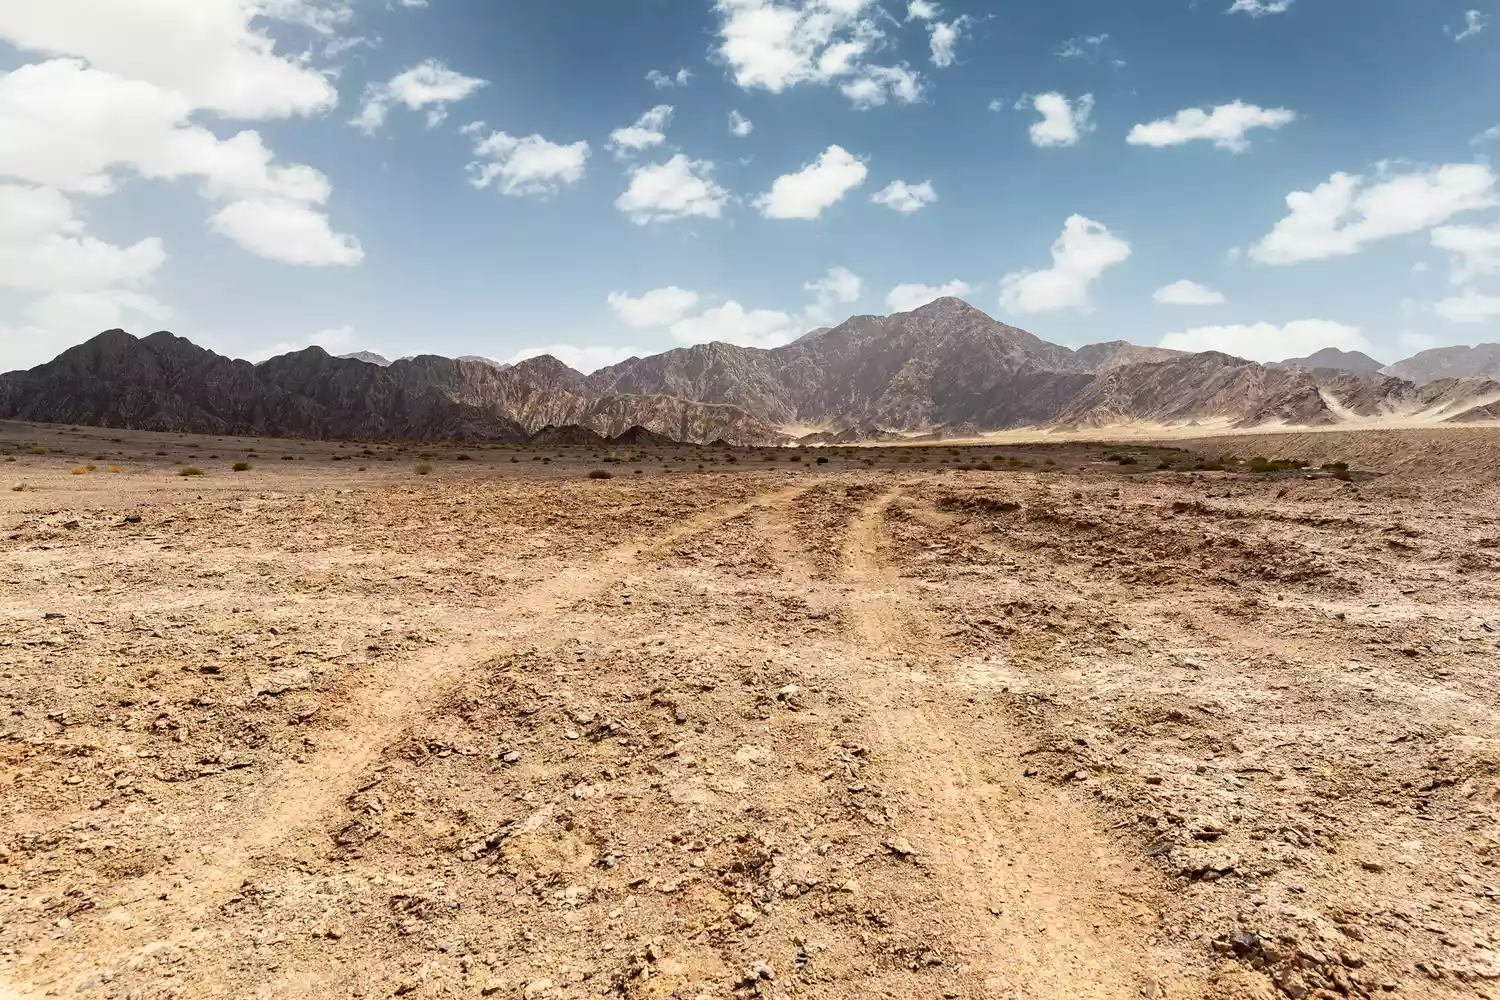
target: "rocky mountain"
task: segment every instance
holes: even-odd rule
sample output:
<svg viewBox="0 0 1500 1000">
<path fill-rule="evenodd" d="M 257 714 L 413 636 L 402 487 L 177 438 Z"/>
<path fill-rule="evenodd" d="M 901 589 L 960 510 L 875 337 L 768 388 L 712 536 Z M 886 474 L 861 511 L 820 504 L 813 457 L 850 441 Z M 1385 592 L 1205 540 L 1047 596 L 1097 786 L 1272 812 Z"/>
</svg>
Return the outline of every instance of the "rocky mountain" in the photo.
<svg viewBox="0 0 1500 1000">
<path fill-rule="evenodd" d="M 1385 374 L 1419 383 L 1429 382 L 1444 378 L 1490 378 L 1500 380 L 1500 343 L 1469 346 L 1442 347 L 1423 351 L 1410 358 L 1395 363 L 1381 370 Z"/>
<path fill-rule="evenodd" d="M 353 360 L 375 365 L 382 367 L 388 367 L 392 362 L 381 355 L 367 351 L 360 351 L 348 354 L 340 355 L 338 357 L 345 360 Z"/>
<path fill-rule="evenodd" d="M 1294 358 L 1272 363 L 1272 367 L 1294 367 L 1317 371 L 1321 370 L 1373 374 L 1380 372 L 1383 367 L 1382 363 L 1361 352 L 1356 351 L 1348 352 L 1329 347 L 1317 351 L 1308 357 Z"/>
<path fill-rule="evenodd" d="M 314 347 L 253 365 L 219 356 L 165 332 L 138 340 L 116 329 L 29 371 L 0 376 L 0 418 L 201 432 L 322 437 L 526 439 L 596 441 L 635 433 L 644 440 L 767 445 L 791 441 L 846 442 L 903 435 L 941 439 L 1022 426 L 1097 427 L 1123 424 L 1328 425 L 1399 419 L 1428 422 L 1493 420 L 1500 401 L 1500 382 L 1483 378 L 1446 378 L 1425 383 L 1368 370 L 1373 361 L 1362 355 L 1328 351 L 1268 366 L 1214 352 L 1190 354 L 1111 341 L 1071 350 L 991 318 L 958 299 L 946 298 L 894 316 L 859 316 L 769 351 L 714 342 L 634 359 L 585 375 L 546 355 L 504 367 L 486 359 L 416 356 L 382 364 L 363 358 L 335 358 Z"/>
<path fill-rule="evenodd" d="M 149 430 L 319 438 L 478 439 L 521 442 L 547 425 L 577 424 L 606 437 L 620 434 L 638 425 L 675 440 L 725 440 L 740 444 L 775 444 L 787 439 L 779 430 L 733 407 L 675 399 L 604 396 L 585 387 L 582 375 L 551 358 L 539 358 L 503 369 L 487 362 L 420 356 L 384 365 L 333 357 L 316 346 L 258 364 L 226 358 L 163 331 L 141 339 L 113 329 L 33 370 L 0 375 L 0 417 L 43 422 L 79 423 Z"/>
</svg>

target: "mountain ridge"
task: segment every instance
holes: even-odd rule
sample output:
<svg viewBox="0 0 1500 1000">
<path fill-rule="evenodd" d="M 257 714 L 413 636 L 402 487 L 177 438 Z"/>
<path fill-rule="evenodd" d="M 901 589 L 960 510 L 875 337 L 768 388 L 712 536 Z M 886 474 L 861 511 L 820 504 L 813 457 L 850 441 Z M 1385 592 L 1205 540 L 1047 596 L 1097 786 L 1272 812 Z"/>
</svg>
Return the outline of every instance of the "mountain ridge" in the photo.
<svg viewBox="0 0 1500 1000">
<path fill-rule="evenodd" d="M 819 443 L 873 436 L 969 434 L 1027 426 L 1065 428 L 1214 422 L 1238 428 L 1267 425 L 1320 426 L 1402 419 L 1432 422 L 1492 420 L 1500 398 L 1500 381 L 1484 378 L 1447 378 L 1425 385 L 1380 372 L 1286 363 L 1262 364 L 1218 352 L 1187 353 L 1111 340 L 1071 350 L 994 319 L 960 299 L 946 297 L 905 313 L 857 316 L 781 347 L 763 350 L 714 342 L 631 359 L 585 374 L 546 354 L 503 367 L 488 359 L 417 355 L 379 365 L 363 356 L 337 358 L 314 346 L 254 364 L 221 356 L 165 331 L 140 338 L 112 329 L 29 371 L 0 375 L 0 418 L 149 429 L 316 437 L 475 438 L 520 442 L 544 430 L 566 437 L 571 426 L 606 439 L 632 431 L 688 442 L 761 446 L 790 443 L 789 427 Z M 1323 351 L 1301 360 L 1347 362 L 1353 353 Z"/>
</svg>

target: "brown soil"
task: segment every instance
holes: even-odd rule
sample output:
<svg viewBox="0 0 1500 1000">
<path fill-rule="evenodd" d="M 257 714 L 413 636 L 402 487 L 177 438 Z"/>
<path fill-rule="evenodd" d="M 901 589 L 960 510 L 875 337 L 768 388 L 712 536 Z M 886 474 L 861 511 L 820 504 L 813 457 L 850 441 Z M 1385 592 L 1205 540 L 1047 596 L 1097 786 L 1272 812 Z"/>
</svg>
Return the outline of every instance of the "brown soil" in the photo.
<svg viewBox="0 0 1500 1000">
<path fill-rule="evenodd" d="M 1494 678 L 1500 640 L 1500 487 L 1449 471 L 1431 484 L 1357 465 L 1354 474 L 1158 471 L 1152 448 L 1123 465 L 1087 442 L 1032 451 L 985 448 L 986 470 L 943 468 L 949 449 L 809 452 L 802 462 L 720 449 L 646 450 L 649 458 L 446 448 L 226 441 L 11 425 L 0 505 L 0 997 L 100 997 L 905 998 L 1500 996 L 1499 743 Z M 252 470 L 227 469 L 250 448 Z"/>
</svg>

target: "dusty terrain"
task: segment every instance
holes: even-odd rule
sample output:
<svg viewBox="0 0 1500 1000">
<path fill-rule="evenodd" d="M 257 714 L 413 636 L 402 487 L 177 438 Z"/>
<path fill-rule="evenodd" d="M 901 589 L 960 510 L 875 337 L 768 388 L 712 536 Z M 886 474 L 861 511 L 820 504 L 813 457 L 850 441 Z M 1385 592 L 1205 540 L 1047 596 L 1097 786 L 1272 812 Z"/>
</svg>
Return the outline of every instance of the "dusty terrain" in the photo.
<svg viewBox="0 0 1500 1000">
<path fill-rule="evenodd" d="M 690 448 L 609 453 L 250 441 L 1 425 L 0 529 L 0 997 L 1003 998 L 1500 996 L 1496 667 L 1500 660 L 1500 497 L 1495 469 L 1411 462 L 1332 471 L 1194 471 L 1176 451 L 1086 445 L 758 452 Z"/>
</svg>

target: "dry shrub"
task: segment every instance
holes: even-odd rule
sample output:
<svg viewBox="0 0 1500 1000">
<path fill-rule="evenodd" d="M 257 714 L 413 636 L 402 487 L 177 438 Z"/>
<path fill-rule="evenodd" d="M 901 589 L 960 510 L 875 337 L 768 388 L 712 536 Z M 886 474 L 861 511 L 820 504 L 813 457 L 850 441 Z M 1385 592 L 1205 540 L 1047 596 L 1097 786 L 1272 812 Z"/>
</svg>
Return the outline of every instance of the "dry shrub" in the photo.
<svg viewBox="0 0 1500 1000">
<path fill-rule="evenodd" d="M 192 466 L 188 466 L 179 470 L 179 476 L 186 477 L 203 476 L 207 474 L 202 469 Z"/>
<path fill-rule="evenodd" d="M 80 466 L 71 468 L 71 474 L 77 476 L 87 475 L 88 469 L 85 467 Z"/>
<path fill-rule="evenodd" d="M 118 466 L 110 466 L 107 471 L 113 474 L 118 474 L 123 472 L 122 467 Z"/>
<path fill-rule="evenodd" d="M 245 461 L 238 461 L 232 464 L 232 471 L 238 472 L 249 471 L 251 467 L 250 463 Z"/>
<path fill-rule="evenodd" d="M 420 464 L 415 469 L 416 474 L 422 476 L 430 475 L 433 470 L 432 466 L 428 464 Z"/>
<path fill-rule="evenodd" d="M 613 473 L 607 470 L 601 469 L 593 469 L 588 474 L 588 478 L 601 480 L 613 478 Z"/>
</svg>

